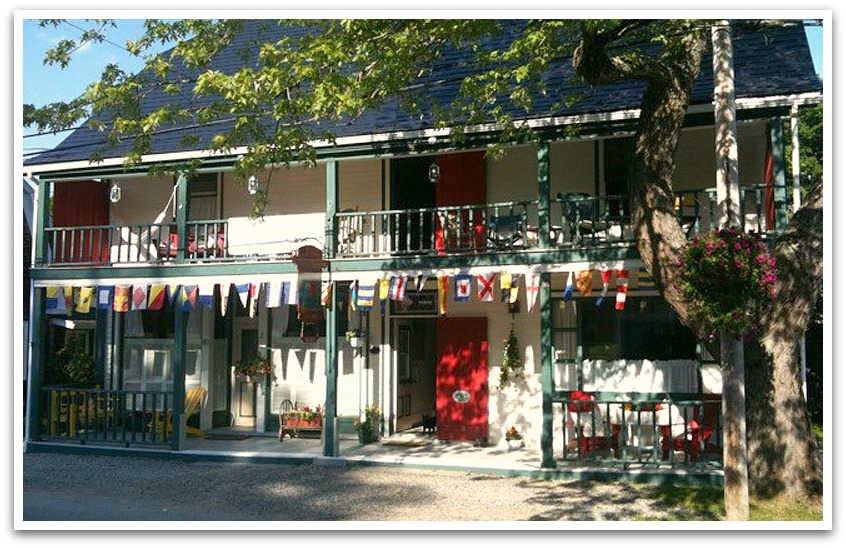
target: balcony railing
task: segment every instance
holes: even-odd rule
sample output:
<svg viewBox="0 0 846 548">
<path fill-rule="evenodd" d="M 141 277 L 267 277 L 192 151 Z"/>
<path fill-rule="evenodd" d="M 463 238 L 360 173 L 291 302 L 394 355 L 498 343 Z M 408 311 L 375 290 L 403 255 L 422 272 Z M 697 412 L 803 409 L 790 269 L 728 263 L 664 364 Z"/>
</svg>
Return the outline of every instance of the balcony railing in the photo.
<svg viewBox="0 0 846 548">
<path fill-rule="evenodd" d="M 517 201 L 501 203 L 373 211 L 343 211 L 335 214 L 333 225 L 336 237 L 335 257 L 343 259 L 400 256 L 439 256 L 459 254 L 518 252 L 540 248 L 537 201 Z M 176 262 L 180 261 L 177 228 L 173 223 L 108 226 L 55 227 L 44 229 L 47 248 L 45 264 L 63 266 Z M 630 197 L 617 195 L 559 194 L 550 200 L 550 248 L 569 249 L 633 245 Z M 284 258 L 278 252 L 271 255 L 265 250 L 239 255 L 230 254 L 230 236 L 233 250 L 250 248 L 250 235 L 236 247 L 227 219 L 187 222 L 183 262 L 212 262 Z M 741 187 L 742 228 L 770 238 L 785 228 L 791 199 L 784 186 L 753 185 Z M 704 233 L 717 225 L 719 209 L 716 199 L 716 189 L 678 190 L 674 196 L 675 211 L 688 236 Z M 285 232 L 285 217 L 280 217 L 274 222 Z"/>
<path fill-rule="evenodd" d="M 106 226 L 102 225 L 92 226 L 57 227 L 45 228 L 45 237 L 48 247 L 47 264 L 67 266 L 86 265 L 106 265 L 124 263 L 157 263 L 176 260 L 178 251 L 178 233 L 176 224 L 169 223 Z M 228 259 L 226 235 L 228 224 L 226 220 L 205 220 L 187 222 L 187 244 L 184 251 L 185 261 Z"/>
<path fill-rule="evenodd" d="M 494 249 L 517 250 L 536 246 L 537 201 L 522 201 L 490 204 L 379 211 L 347 211 L 336 213 L 337 257 L 360 257 L 394 255 L 444 255 L 458 253 L 475 253 Z"/>
<path fill-rule="evenodd" d="M 171 392 L 149 391 L 87 389 L 56 387 L 44 387 L 42 391 L 42 408 L 41 427 L 42 439 L 56 441 L 60 440 L 79 443 L 131 445 L 161 445 L 169 443 L 172 435 L 172 426 L 173 396 Z"/>
<path fill-rule="evenodd" d="M 563 442 L 560 455 L 565 461 L 601 463 L 626 468 L 634 465 L 658 467 L 691 466 L 709 467 L 720 466 L 722 462 L 721 398 L 719 394 L 654 394 L 574 391 L 557 393 L 552 403 L 560 409 L 562 418 Z"/>
</svg>

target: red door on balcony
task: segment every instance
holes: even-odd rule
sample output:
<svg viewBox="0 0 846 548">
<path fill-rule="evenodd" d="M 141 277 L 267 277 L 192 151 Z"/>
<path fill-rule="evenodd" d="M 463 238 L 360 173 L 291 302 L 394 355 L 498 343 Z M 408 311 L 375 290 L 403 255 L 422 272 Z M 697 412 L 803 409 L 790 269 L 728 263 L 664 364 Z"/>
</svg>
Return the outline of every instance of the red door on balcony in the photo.
<svg viewBox="0 0 846 548">
<path fill-rule="evenodd" d="M 438 439 L 471 441 L 488 438 L 488 364 L 487 318 L 439 318 L 437 329 L 438 358 L 436 380 L 437 433 Z"/>
<path fill-rule="evenodd" d="M 483 150 L 469 152 L 439 155 L 436 159 L 440 172 L 440 179 L 436 186 L 436 207 L 486 204 L 487 199 L 486 184 L 486 163 Z M 448 211 L 440 217 L 436 232 L 436 248 L 441 254 L 456 248 L 482 247 L 484 241 L 484 228 L 480 211 Z"/>
<path fill-rule="evenodd" d="M 54 227 L 109 226 L 109 212 L 108 185 L 98 181 L 55 182 L 53 202 L 53 216 L 52 223 Z M 54 262 L 83 263 L 104 263 L 109 261 L 108 235 L 103 229 L 80 229 L 57 234 L 55 242 L 51 242 Z"/>
</svg>

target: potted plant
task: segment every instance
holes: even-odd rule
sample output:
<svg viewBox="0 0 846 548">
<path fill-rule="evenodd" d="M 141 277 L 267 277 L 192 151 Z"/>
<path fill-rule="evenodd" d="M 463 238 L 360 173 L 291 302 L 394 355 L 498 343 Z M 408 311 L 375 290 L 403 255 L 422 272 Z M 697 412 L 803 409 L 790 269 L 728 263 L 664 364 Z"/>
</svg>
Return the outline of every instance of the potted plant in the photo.
<svg viewBox="0 0 846 548">
<path fill-rule="evenodd" d="M 515 332 L 514 324 L 512 322 L 508 338 L 504 340 L 504 348 L 499 379 L 500 381 L 499 385 L 500 389 L 504 389 L 514 378 L 523 376 L 523 361 L 520 355 L 519 344 Z"/>
<path fill-rule="evenodd" d="M 358 329 L 351 329 L 346 332 L 345 337 L 350 344 L 354 348 L 358 348 L 364 345 L 365 338 L 366 334 L 362 330 Z"/>
<path fill-rule="evenodd" d="M 369 406 L 364 409 L 363 417 L 353 423 L 354 429 L 357 431 L 359 442 L 365 444 L 373 442 L 378 440 L 381 434 L 382 416 L 381 409 L 377 406 Z"/>
<path fill-rule="evenodd" d="M 241 376 L 249 378 L 251 382 L 263 382 L 266 377 L 272 373 L 273 367 L 269 360 L 263 358 L 256 357 L 249 359 L 240 361 L 233 366 L 233 371 L 236 376 Z"/>
<path fill-rule="evenodd" d="M 510 450 L 520 449 L 523 445 L 523 437 L 521 433 L 512 425 L 505 433 L 505 439 L 507 443 Z"/>
</svg>

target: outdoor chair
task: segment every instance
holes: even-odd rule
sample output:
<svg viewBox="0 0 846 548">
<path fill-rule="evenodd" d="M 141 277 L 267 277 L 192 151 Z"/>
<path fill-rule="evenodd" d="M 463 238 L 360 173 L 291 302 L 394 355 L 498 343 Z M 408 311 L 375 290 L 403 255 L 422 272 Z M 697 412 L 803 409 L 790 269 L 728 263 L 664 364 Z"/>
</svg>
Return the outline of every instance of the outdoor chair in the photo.
<svg viewBox="0 0 846 548">
<path fill-rule="evenodd" d="M 695 463 L 699 461 L 700 455 L 703 451 L 707 453 L 720 453 L 719 440 L 712 441 L 712 437 L 718 429 L 719 418 L 721 413 L 721 407 L 719 395 L 703 395 L 703 403 L 701 413 L 699 405 L 694 409 L 693 418 L 687 422 L 682 432 L 678 433 L 678 427 L 660 426 L 662 456 L 665 460 L 669 459 L 669 451 L 682 451 L 689 455 L 691 462 Z"/>
<path fill-rule="evenodd" d="M 570 400 L 567 405 L 568 417 L 566 424 L 574 429 L 575 437 L 568 449 L 578 450 L 580 458 L 591 457 L 595 452 L 611 450 L 615 457 L 619 457 L 619 443 L 620 425 L 608 423 L 607 417 L 592 395 L 579 389 L 570 393 Z"/>
<path fill-rule="evenodd" d="M 525 240 L 525 228 L 522 215 L 510 215 L 494 216 L 489 220 L 488 235 L 488 239 L 495 248 L 502 249 L 510 249 L 523 247 Z"/>
<path fill-rule="evenodd" d="M 152 422 L 148 424 L 148 429 L 154 433 L 159 433 L 163 438 L 170 435 L 173 430 L 173 414 L 170 410 L 165 412 L 155 412 Z M 205 387 L 200 386 L 185 393 L 185 416 L 188 418 L 197 413 L 205 402 L 207 391 Z M 206 434 L 198 428 L 190 426 L 186 426 L 186 434 L 198 437 L 202 437 Z"/>
<path fill-rule="evenodd" d="M 558 193 L 557 198 L 561 201 L 570 235 L 572 241 L 581 240 L 589 236 L 595 238 L 607 238 L 610 225 L 609 221 L 602 211 L 601 205 L 598 199 L 588 194 L 582 193 L 574 193 L 564 194 Z"/>
</svg>

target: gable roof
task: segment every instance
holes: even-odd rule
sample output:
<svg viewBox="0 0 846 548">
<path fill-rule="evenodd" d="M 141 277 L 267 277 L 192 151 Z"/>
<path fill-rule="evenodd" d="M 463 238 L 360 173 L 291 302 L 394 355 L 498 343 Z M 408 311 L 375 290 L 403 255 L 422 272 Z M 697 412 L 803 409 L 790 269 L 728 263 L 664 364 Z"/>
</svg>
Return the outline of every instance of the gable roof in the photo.
<svg viewBox="0 0 846 548">
<path fill-rule="evenodd" d="M 753 31 L 735 28 L 733 38 L 736 96 L 740 103 L 746 98 L 780 97 L 822 91 L 822 84 L 815 73 L 804 31 L 800 24 Z M 574 117 L 639 109 L 645 82 L 624 81 L 608 85 L 593 87 L 571 83 L 574 68 L 566 59 L 547 73 L 547 87 L 562 90 L 556 97 L 536 95 L 531 113 L 512 108 L 509 113 L 517 119 L 530 119 Z M 396 102 L 388 102 L 381 109 L 369 111 L 353 121 L 328 128 L 339 138 L 367 137 L 377 134 L 403 135 L 433 128 L 431 117 L 414 117 L 403 111 Z M 28 167 L 86 161 L 96 152 L 104 158 L 122 158 L 132 149 L 129 141 L 105 148 L 104 133 L 83 126 L 69 135 L 59 146 L 24 162 Z M 293 36 L 306 30 L 280 27 L 269 21 L 246 20 L 244 29 L 223 52 L 214 59 L 208 68 L 230 73 L 255 59 L 254 41 L 278 40 L 284 36 Z M 224 119 L 206 126 L 166 128 L 153 138 L 151 154 L 178 155 L 205 149 L 214 135 L 233 123 Z M 474 70 L 467 51 L 452 50 L 445 53 L 425 83 L 429 100 L 447 105 L 456 94 L 462 78 Z M 700 76 L 692 90 L 690 106 L 708 106 L 713 101 L 713 77 L 709 54 L 703 58 Z M 175 101 L 182 105 L 198 105 L 209 100 L 195 98 L 189 85 L 175 96 L 166 95 L 163 91 L 150 93 L 142 105 L 144 111 L 152 111 L 166 103 Z M 518 21 L 503 21 L 504 33 L 490 40 L 490 47 L 503 48 L 526 22 Z M 554 109 L 554 102 L 565 94 L 581 94 L 583 98 L 571 106 Z M 190 146 L 183 139 L 189 134 L 194 138 Z"/>
</svg>

